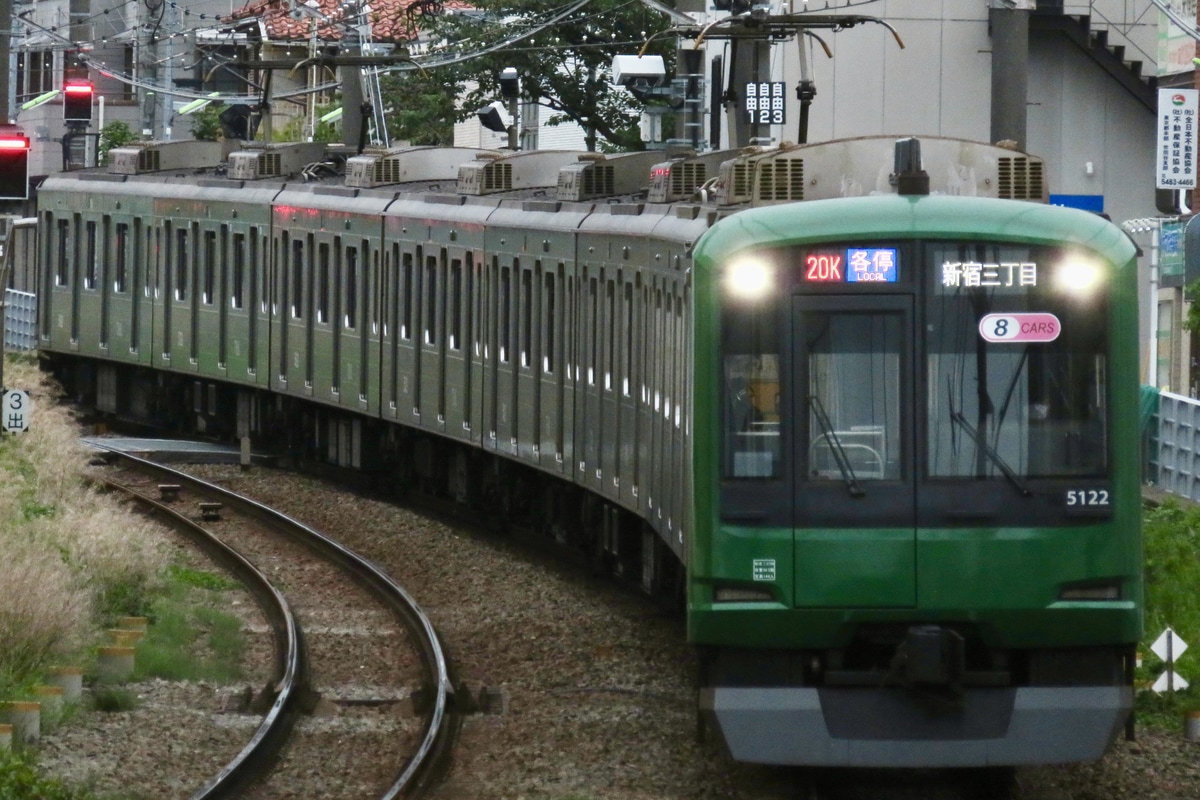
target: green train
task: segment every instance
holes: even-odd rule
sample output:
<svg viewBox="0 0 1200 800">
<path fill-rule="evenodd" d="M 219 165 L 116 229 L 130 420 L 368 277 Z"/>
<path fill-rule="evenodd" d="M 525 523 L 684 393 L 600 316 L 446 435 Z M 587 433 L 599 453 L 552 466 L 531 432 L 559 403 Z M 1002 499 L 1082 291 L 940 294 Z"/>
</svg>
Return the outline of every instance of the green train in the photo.
<svg viewBox="0 0 1200 800">
<path fill-rule="evenodd" d="M 51 176 L 38 190 L 40 350 L 74 394 L 103 412 L 370 471 L 382 482 L 438 494 L 583 550 L 596 566 L 686 599 L 688 636 L 699 652 L 699 715 L 738 760 L 783 765 L 938 767 L 1064 762 L 1099 758 L 1129 720 L 1142 599 L 1138 464 L 1136 248 L 1120 230 L 1096 215 L 1049 206 L 1040 158 L 960 139 L 860 139 L 715 153 L 499 152 L 428 148 L 340 154 L 312 145 L 149 145 L 113 151 L 111 169 Z"/>
</svg>

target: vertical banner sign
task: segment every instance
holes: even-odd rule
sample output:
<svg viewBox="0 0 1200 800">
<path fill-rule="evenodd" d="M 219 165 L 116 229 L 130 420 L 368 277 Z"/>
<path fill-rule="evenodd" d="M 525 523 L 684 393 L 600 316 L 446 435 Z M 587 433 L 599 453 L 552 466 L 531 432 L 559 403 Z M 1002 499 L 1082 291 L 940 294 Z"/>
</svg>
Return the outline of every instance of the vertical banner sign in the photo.
<svg viewBox="0 0 1200 800">
<path fill-rule="evenodd" d="M 1157 189 L 1187 189 L 1196 187 L 1196 153 L 1197 113 L 1200 106 L 1200 91 L 1193 89 L 1159 89 L 1158 96 L 1159 123 L 1158 128 Z"/>
<path fill-rule="evenodd" d="M 748 82 L 745 87 L 745 110 L 747 114 L 747 121 L 751 124 L 786 124 L 784 95 L 786 83 L 782 82 Z"/>
</svg>

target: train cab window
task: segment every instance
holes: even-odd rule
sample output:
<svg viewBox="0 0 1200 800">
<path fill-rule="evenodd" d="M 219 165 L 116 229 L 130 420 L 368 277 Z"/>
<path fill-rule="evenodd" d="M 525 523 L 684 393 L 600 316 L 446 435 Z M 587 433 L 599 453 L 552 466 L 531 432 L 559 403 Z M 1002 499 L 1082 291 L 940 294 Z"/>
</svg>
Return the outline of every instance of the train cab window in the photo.
<svg viewBox="0 0 1200 800">
<path fill-rule="evenodd" d="M 743 309 L 734 307 L 725 310 L 721 328 L 722 343 L 723 441 L 723 474 L 726 479 L 776 479 L 782 475 L 780 424 L 781 384 L 778 323 L 774 311 L 747 315 Z"/>
<path fill-rule="evenodd" d="M 1062 248 L 972 244 L 933 244 L 927 249 L 933 280 L 927 303 L 928 470 L 931 477 L 1019 481 L 1026 478 L 1102 477 L 1108 464 L 1106 327 L 1108 311 L 1100 266 Z"/>
<path fill-rule="evenodd" d="M 511 276 L 511 270 L 507 267 L 501 269 L 498 330 L 499 334 L 499 362 L 508 363 L 510 351 L 510 326 L 512 297 Z"/>
</svg>

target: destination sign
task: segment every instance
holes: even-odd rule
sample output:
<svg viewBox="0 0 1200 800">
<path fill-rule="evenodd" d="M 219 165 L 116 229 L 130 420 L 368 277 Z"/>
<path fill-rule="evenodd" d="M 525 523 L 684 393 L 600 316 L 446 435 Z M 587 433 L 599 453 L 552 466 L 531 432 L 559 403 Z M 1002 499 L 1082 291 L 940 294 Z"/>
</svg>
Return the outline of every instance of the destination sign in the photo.
<svg viewBox="0 0 1200 800">
<path fill-rule="evenodd" d="M 898 251 L 894 248 L 849 248 L 842 250 L 812 252 L 805 257 L 802 274 L 803 281 L 810 283 L 895 283 L 898 279 Z"/>
</svg>

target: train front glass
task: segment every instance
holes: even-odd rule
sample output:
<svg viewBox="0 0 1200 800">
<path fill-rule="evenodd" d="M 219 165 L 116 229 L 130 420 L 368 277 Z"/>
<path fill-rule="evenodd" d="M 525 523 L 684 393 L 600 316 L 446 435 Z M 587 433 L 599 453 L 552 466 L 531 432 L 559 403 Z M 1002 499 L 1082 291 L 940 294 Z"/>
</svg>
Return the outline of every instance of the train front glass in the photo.
<svg viewBox="0 0 1200 800">
<path fill-rule="evenodd" d="M 1107 305 L 1104 270 L 1085 255 L 1061 248 L 997 242 L 899 241 L 812 246 L 758 254 L 728 267 L 721 329 L 722 517 L 797 532 L 795 604 L 800 606 L 919 607 L 915 542 L 919 528 L 1055 526 L 1104 517 L 1110 500 L 1107 401 Z M 860 546 L 830 540 L 825 532 L 837 529 L 887 529 L 887 535 L 860 536 Z"/>
</svg>

